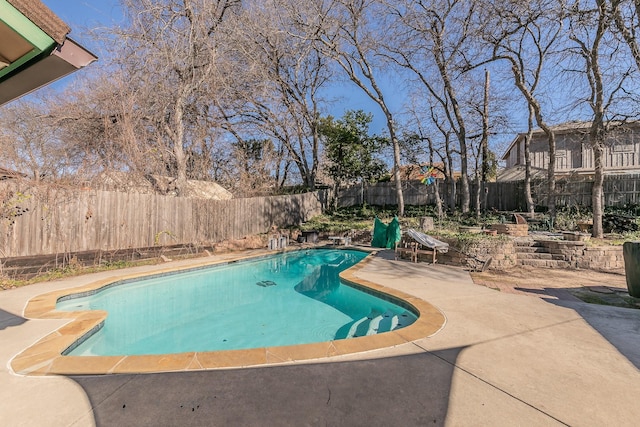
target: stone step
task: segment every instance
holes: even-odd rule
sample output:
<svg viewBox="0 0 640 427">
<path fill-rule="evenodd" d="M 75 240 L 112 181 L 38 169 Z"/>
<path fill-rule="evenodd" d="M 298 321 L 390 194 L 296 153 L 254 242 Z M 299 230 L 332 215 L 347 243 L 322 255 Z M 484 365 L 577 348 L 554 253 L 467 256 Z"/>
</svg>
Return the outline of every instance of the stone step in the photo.
<svg viewBox="0 0 640 427">
<path fill-rule="evenodd" d="M 549 242 L 541 241 L 535 241 L 529 246 L 534 247 L 542 247 L 544 248 L 549 247 Z"/>
<path fill-rule="evenodd" d="M 517 239 L 513 241 L 514 246 L 517 247 L 527 247 L 532 245 L 535 244 L 535 241 L 530 239 Z"/>
<path fill-rule="evenodd" d="M 517 253 L 517 259 L 520 260 L 537 260 L 535 259 L 542 260 L 555 260 L 566 261 L 566 257 L 562 254 L 542 253 Z"/>
<path fill-rule="evenodd" d="M 522 241 L 514 241 L 514 246 L 517 247 L 528 247 L 532 246 L 539 247 L 543 247 L 549 244 L 549 242 L 548 241 L 540 240 L 528 240 Z"/>
<path fill-rule="evenodd" d="M 520 265 L 522 265 L 543 268 L 572 268 L 572 265 L 568 261 L 552 260 L 528 259 L 524 259 L 518 261 Z"/>
<path fill-rule="evenodd" d="M 535 247 L 531 246 L 525 247 L 526 246 L 522 246 L 514 248 L 516 254 L 525 253 L 549 253 L 549 251 L 544 247 Z"/>
</svg>

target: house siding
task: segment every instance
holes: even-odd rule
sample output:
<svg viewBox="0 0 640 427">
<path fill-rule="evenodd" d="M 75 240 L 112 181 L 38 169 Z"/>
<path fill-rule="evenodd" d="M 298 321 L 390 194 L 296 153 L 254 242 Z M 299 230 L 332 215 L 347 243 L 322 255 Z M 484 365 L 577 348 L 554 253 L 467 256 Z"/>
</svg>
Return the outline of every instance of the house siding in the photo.
<svg viewBox="0 0 640 427">
<path fill-rule="evenodd" d="M 573 172 L 590 172 L 595 169 L 593 150 L 589 147 L 587 129 L 576 129 L 572 133 L 562 132 L 556 132 L 556 172 L 560 173 Z M 636 126 L 607 135 L 606 146 L 603 158 L 605 171 L 630 172 L 640 172 L 640 128 Z M 547 169 L 549 164 L 548 141 L 544 134 L 539 133 L 534 136 L 530 145 L 531 161 L 531 167 Z M 524 135 L 521 135 L 503 158 L 506 160 L 506 169 L 519 165 L 524 165 Z"/>
</svg>

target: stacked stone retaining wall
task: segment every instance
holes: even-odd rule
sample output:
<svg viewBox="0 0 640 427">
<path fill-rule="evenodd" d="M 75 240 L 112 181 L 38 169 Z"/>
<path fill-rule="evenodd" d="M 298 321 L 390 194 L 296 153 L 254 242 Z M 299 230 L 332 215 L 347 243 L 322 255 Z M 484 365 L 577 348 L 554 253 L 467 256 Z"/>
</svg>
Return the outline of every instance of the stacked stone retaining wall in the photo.
<svg viewBox="0 0 640 427">
<path fill-rule="evenodd" d="M 577 258 L 576 267 L 579 268 L 598 270 L 615 270 L 624 269 L 625 265 L 624 262 L 622 246 L 602 246 L 600 247 L 586 247 L 583 251 L 582 257 L 578 259 Z"/>
<path fill-rule="evenodd" d="M 476 268 L 479 262 L 492 258 L 489 268 L 495 270 L 505 270 L 518 265 L 529 265 L 547 268 L 556 268 L 587 269 L 605 271 L 617 271 L 624 270 L 624 260 L 621 246 L 604 246 L 592 247 L 581 241 L 551 240 L 538 240 L 517 238 L 508 240 L 487 238 L 476 242 L 465 242 L 463 248 L 457 239 L 441 239 L 450 244 L 450 251 L 445 254 L 438 254 L 437 262 L 444 264 L 462 266 L 466 268 Z M 526 257 L 517 249 L 527 245 L 544 248 L 540 253 L 538 250 L 526 252 Z"/>
<path fill-rule="evenodd" d="M 515 266 L 517 262 L 513 241 L 509 240 L 489 238 L 477 242 L 469 243 L 460 248 L 457 239 L 441 239 L 450 245 L 449 252 L 437 255 L 437 262 L 442 264 L 462 266 L 474 269 L 478 267 L 479 263 L 484 262 L 490 257 L 491 261 L 488 268 L 496 270 L 505 270 Z"/>
<path fill-rule="evenodd" d="M 528 224 L 515 224 L 507 223 L 505 224 L 493 224 L 488 227 L 491 229 L 497 231 L 497 234 L 503 234 L 512 236 L 517 237 L 523 237 L 528 235 L 528 231 L 529 229 Z"/>
</svg>

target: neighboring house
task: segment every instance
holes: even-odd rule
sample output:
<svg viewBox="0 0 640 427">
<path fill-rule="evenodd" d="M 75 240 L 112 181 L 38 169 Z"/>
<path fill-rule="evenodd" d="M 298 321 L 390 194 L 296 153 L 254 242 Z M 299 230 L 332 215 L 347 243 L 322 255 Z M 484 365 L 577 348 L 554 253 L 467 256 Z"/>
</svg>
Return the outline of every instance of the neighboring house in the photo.
<svg viewBox="0 0 640 427">
<path fill-rule="evenodd" d="M 404 165 L 400 167 L 400 173 L 401 181 L 405 181 L 418 180 L 424 176 L 424 172 L 428 170 L 431 165 L 430 163 L 423 163 L 419 165 L 415 164 Z M 433 165 L 435 169 L 437 179 L 444 179 L 444 174 L 440 171 L 444 170 L 444 164 L 440 162 L 434 162 Z M 393 170 L 390 171 L 391 176 L 393 176 Z"/>
<path fill-rule="evenodd" d="M 588 137 L 590 122 L 571 122 L 551 127 L 556 137 L 556 161 L 555 170 L 557 176 L 578 175 L 592 175 L 595 169 L 593 151 L 589 146 Z M 632 122 L 618 126 L 607 135 L 605 142 L 605 150 L 603 158 L 605 174 L 640 174 L 640 122 Z M 498 181 L 505 181 L 508 175 L 510 181 L 524 179 L 524 145 L 526 133 L 520 133 L 513 141 L 502 157 L 506 164 L 505 168 L 499 175 Z M 542 130 L 535 130 L 530 145 L 531 166 L 536 176 L 541 176 L 543 171 L 548 169 L 549 157 L 548 139 Z"/>
<path fill-rule="evenodd" d="M 72 30 L 39 0 L 0 0 L 0 106 L 69 74 L 95 61 L 97 57 L 66 36 Z"/>
</svg>

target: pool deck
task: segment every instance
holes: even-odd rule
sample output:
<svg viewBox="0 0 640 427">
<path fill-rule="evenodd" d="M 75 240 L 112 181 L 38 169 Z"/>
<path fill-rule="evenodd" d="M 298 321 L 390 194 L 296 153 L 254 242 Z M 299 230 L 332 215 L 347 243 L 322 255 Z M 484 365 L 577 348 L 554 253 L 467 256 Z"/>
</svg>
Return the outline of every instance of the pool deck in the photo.
<svg viewBox="0 0 640 427">
<path fill-rule="evenodd" d="M 377 424 L 466 426 L 471 425 L 598 425 L 635 426 L 640 418 L 640 310 L 590 305 L 583 303 L 503 293 L 474 284 L 466 271 L 454 267 L 394 261 L 390 251 L 384 251 L 352 274 L 355 279 L 381 285 L 432 305 L 447 319 L 442 329 L 406 342 L 395 342 L 383 349 L 358 351 L 302 361 L 270 359 L 268 366 L 140 374 L 48 376 L 18 375 L 12 368 L 13 359 L 27 348 L 68 323 L 70 319 L 30 319 L 23 314 L 29 300 L 41 294 L 78 287 L 119 276 L 141 274 L 203 263 L 203 258 L 87 275 L 0 292 L 0 426 L 210 425 L 366 425 Z"/>
</svg>

